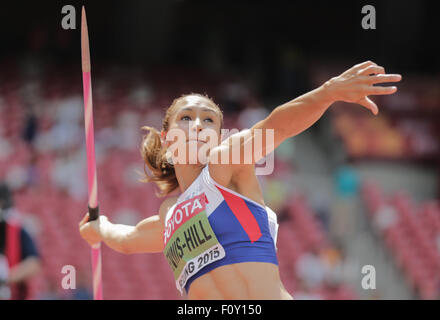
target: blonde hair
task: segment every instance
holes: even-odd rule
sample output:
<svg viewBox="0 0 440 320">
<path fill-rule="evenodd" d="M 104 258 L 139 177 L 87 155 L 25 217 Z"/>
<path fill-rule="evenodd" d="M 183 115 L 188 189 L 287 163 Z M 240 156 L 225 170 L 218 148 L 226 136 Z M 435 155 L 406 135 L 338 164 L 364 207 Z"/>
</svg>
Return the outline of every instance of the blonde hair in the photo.
<svg viewBox="0 0 440 320">
<path fill-rule="evenodd" d="M 144 168 L 145 178 L 141 181 L 146 182 L 154 182 L 160 191 L 155 194 L 160 197 L 166 196 L 176 189 L 179 185 L 175 172 L 174 166 L 167 161 L 166 154 L 167 149 L 162 145 L 161 134 L 157 129 L 147 126 L 143 126 L 141 129 L 149 131 L 148 135 L 144 135 L 143 137 L 140 151 L 144 161 Z M 182 95 L 181 97 L 174 99 L 171 105 L 166 111 L 165 116 L 162 122 L 162 130 L 166 132 L 168 131 L 171 117 L 177 112 L 179 102 L 190 96 L 195 96 L 209 100 L 218 113 L 221 123 L 221 128 L 223 125 L 223 115 L 219 107 L 214 103 L 212 99 L 205 95 L 191 93 L 191 94 Z M 151 173 L 150 175 L 146 170 L 147 166 Z"/>
</svg>

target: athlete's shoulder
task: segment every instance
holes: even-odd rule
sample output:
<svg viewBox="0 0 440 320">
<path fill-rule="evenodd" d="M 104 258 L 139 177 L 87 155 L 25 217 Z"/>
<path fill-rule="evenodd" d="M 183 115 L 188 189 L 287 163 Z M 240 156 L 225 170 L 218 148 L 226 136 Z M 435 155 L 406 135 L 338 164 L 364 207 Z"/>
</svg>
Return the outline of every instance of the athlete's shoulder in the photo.
<svg viewBox="0 0 440 320">
<path fill-rule="evenodd" d="M 171 197 L 167 197 L 161 204 L 159 210 L 159 215 L 161 216 L 165 216 L 169 209 L 177 202 L 178 196 L 169 196 Z"/>
</svg>

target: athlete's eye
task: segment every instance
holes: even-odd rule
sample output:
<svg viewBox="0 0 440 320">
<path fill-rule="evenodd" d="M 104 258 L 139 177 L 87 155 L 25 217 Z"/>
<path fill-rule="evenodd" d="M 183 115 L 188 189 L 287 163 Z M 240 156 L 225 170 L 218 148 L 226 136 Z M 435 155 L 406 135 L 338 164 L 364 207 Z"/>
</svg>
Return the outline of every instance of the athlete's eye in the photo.
<svg viewBox="0 0 440 320">
<path fill-rule="evenodd" d="M 184 116 L 182 116 L 180 120 L 189 121 L 191 121 L 191 117 L 186 115 Z"/>
</svg>

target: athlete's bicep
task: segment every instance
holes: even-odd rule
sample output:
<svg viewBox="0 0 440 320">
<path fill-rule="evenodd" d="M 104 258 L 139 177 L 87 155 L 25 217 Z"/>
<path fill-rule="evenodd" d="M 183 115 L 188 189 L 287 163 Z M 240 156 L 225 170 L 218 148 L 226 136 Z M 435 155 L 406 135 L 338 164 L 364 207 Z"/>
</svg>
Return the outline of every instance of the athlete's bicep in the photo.
<svg viewBox="0 0 440 320">
<path fill-rule="evenodd" d="M 132 231 L 128 234 L 126 244 L 129 246 L 125 248 L 128 253 L 147 253 L 162 252 L 164 247 L 163 238 L 164 224 L 166 213 L 175 201 L 175 198 L 169 198 L 164 201 L 160 207 L 158 215 L 154 215 L 145 219 L 138 223 Z"/>
<path fill-rule="evenodd" d="M 140 222 L 126 235 L 126 239 L 123 243 L 124 246 L 123 251 L 130 254 L 135 253 L 148 253 L 161 252 L 163 249 L 162 237 L 163 231 L 163 226 L 159 215 L 154 215 L 145 219 Z"/>
</svg>

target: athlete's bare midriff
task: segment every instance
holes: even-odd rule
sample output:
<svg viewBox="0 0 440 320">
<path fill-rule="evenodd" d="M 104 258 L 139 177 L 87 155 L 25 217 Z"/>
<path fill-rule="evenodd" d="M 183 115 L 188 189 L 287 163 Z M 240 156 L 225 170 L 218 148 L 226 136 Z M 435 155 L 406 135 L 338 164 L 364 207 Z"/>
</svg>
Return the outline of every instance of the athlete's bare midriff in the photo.
<svg viewBox="0 0 440 320">
<path fill-rule="evenodd" d="M 253 299 L 270 300 L 284 300 L 293 299 L 290 295 L 284 288 L 281 282 L 278 268 L 275 264 L 260 262 L 243 262 L 219 267 L 197 278 L 191 285 L 188 294 L 188 298 L 192 300 L 208 299 L 213 300 L 219 300 L 223 299 L 230 300 L 249 300 Z"/>
</svg>

